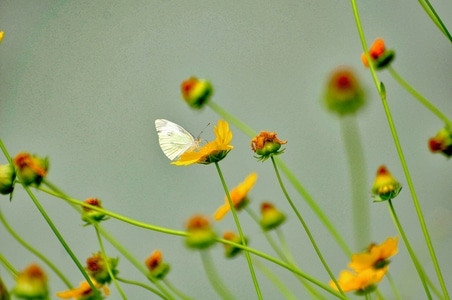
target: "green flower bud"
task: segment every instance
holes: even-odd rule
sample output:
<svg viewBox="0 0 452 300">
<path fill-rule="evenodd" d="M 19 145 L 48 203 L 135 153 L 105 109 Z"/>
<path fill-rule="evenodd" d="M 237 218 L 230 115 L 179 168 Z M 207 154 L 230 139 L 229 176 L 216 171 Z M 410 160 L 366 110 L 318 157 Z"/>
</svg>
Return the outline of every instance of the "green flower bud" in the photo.
<svg viewBox="0 0 452 300">
<path fill-rule="evenodd" d="M 14 166 L 10 164 L 6 164 L 8 165 L 0 165 L 0 194 L 6 195 L 10 193 L 14 190 L 14 186 L 15 180 L 16 175 Z"/>
<path fill-rule="evenodd" d="M 190 77 L 190 78 L 182 82 L 181 87 L 182 96 L 189 106 L 193 108 L 198 109 L 202 108 L 209 100 L 213 92 L 213 88 L 210 82 L 206 80 L 202 80 L 195 77 Z"/>
</svg>

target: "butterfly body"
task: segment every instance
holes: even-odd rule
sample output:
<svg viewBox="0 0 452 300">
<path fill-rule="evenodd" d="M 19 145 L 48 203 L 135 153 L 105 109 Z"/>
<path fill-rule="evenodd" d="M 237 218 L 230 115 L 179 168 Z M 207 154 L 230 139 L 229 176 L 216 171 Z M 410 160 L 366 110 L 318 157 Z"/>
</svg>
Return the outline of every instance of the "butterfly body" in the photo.
<svg viewBox="0 0 452 300">
<path fill-rule="evenodd" d="M 155 124 L 159 139 L 159 144 L 164 154 L 172 161 L 180 157 L 184 153 L 189 150 L 196 148 L 198 144 L 198 142 L 193 135 L 181 126 L 165 119 L 156 119 Z"/>
</svg>

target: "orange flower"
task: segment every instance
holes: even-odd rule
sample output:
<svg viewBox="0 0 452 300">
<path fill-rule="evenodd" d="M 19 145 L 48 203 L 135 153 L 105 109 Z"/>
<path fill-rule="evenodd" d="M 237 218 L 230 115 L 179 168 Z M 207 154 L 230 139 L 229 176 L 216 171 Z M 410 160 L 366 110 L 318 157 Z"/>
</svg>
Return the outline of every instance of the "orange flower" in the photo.
<svg viewBox="0 0 452 300">
<path fill-rule="evenodd" d="M 193 108 L 198 109 L 202 108 L 204 104 L 208 102 L 213 92 L 213 88 L 210 82 L 206 80 L 202 80 L 195 77 L 190 77 L 190 78 L 182 82 L 181 86 L 181 90 L 182 96 L 189 106 Z"/>
<path fill-rule="evenodd" d="M 13 290 L 12 294 L 13 294 L 17 297 L 24 299 L 48 299 L 48 288 L 47 284 L 48 280 L 46 275 L 39 265 L 35 264 L 31 264 L 18 275 L 16 281 L 16 285 Z"/>
<path fill-rule="evenodd" d="M 247 176 L 245 180 L 236 187 L 229 192 L 234 207 L 238 210 L 244 207 L 249 201 L 247 195 L 254 185 L 257 179 L 257 173 L 252 173 Z M 227 197 L 225 197 L 225 203 L 217 209 L 217 210 L 214 214 L 214 219 L 218 221 L 222 219 L 229 212 L 231 208 Z"/>
<path fill-rule="evenodd" d="M 391 63 L 395 56 L 395 52 L 392 50 L 386 50 L 385 41 L 381 38 L 377 38 L 369 49 L 369 55 L 372 61 L 375 65 L 376 69 L 381 69 L 387 66 Z M 369 67 L 369 62 L 364 52 L 361 56 L 361 60 L 365 67 Z"/>
<path fill-rule="evenodd" d="M 251 140 L 251 148 L 258 156 L 258 160 L 264 161 L 273 155 L 277 155 L 281 154 L 285 150 L 280 150 L 282 144 L 286 144 L 287 142 L 277 138 L 277 133 L 275 132 L 261 131 L 258 135 Z"/>
<path fill-rule="evenodd" d="M 163 279 L 165 275 L 169 272 L 170 268 L 171 267 L 167 264 L 163 262 L 163 258 L 162 253 L 160 250 L 156 250 L 145 260 L 145 264 L 148 269 L 153 277 L 160 279 Z"/>
<path fill-rule="evenodd" d="M 452 156 L 452 130 L 450 130 L 447 126 L 439 131 L 438 132 L 435 137 L 430 138 L 428 144 L 430 151 L 433 153 L 439 152 L 449 158 Z"/>
<path fill-rule="evenodd" d="M 93 222 L 98 222 L 107 219 L 104 213 L 102 212 L 91 209 L 90 207 L 82 206 L 82 220 L 86 222 L 89 224 Z M 96 198 L 92 197 L 94 198 L 88 198 L 84 200 L 84 203 L 88 204 L 95 207 L 102 208 L 102 204 L 100 199 Z"/>
<path fill-rule="evenodd" d="M 186 226 L 188 235 L 186 237 L 186 245 L 191 248 L 196 249 L 204 249 L 210 247 L 214 243 L 217 236 L 216 235 L 211 226 L 209 219 L 202 215 L 193 215 L 188 221 Z"/>
<path fill-rule="evenodd" d="M 87 300 L 96 299 L 98 298 L 95 298 L 95 294 L 92 290 L 91 287 L 87 281 L 85 281 L 80 283 L 79 287 L 69 290 L 63 292 L 59 292 L 55 295 L 62 299 Z M 95 280 L 91 279 L 94 285 L 97 289 L 102 288 L 104 294 L 107 296 L 109 295 L 109 289 L 104 285 L 98 284 Z"/>
<path fill-rule="evenodd" d="M 13 160 L 14 165 L 17 169 L 17 173 L 18 177 L 22 180 L 25 185 L 36 184 L 34 185 L 39 185 L 47 174 L 49 164 L 47 158 L 41 158 L 35 155 L 31 155 L 30 153 L 24 152 L 16 155 Z"/>
<path fill-rule="evenodd" d="M 172 162 L 172 164 L 181 166 L 185 166 L 197 163 L 200 164 L 208 164 L 220 161 L 233 149 L 233 146 L 229 144 L 232 139 L 232 133 L 229 128 L 229 124 L 223 120 L 219 120 L 217 125 L 213 127 L 216 138 L 214 141 L 208 143 L 200 149 L 189 150 L 183 153 L 177 161 Z"/>
<path fill-rule="evenodd" d="M 386 267 L 389 263 L 389 258 L 397 254 L 398 250 L 397 246 L 398 242 L 398 238 L 388 238 L 385 242 L 379 245 L 371 244 L 365 252 L 360 253 L 352 255 L 352 260 L 348 266 L 356 272 L 360 272 L 364 270 L 370 268 L 375 269 L 380 269 Z"/>
</svg>

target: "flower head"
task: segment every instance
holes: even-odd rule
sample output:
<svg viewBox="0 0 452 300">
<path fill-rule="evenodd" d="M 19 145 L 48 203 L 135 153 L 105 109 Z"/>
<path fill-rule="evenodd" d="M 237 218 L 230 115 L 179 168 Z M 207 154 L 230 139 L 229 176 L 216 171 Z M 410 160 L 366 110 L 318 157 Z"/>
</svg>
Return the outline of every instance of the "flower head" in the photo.
<svg viewBox="0 0 452 300">
<path fill-rule="evenodd" d="M 187 230 L 188 234 L 186 238 L 186 245 L 191 248 L 196 249 L 204 249 L 210 247 L 214 242 L 215 244 L 216 234 L 211 227 L 209 219 L 201 215 L 195 215 L 189 219 L 186 225 Z"/>
<path fill-rule="evenodd" d="M 232 258 L 239 254 L 242 250 L 242 249 L 233 245 L 226 244 L 222 244 L 224 245 L 225 252 L 225 256 L 228 258 Z M 226 231 L 223 235 L 223 239 L 234 242 L 234 243 L 238 244 L 242 244 L 242 242 L 241 237 L 237 234 L 231 231 Z M 247 243 L 247 240 L 245 240 L 245 243 Z"/>
<path fill-rule="evenodd" d="M 392 50 L 387 50 L 385 44 L 384 40 L 381 38 L 377 38 L 369 49 L 369 55 L 376 69 L 382 69 L 387 66 L 391 63 L 395 56 L 395 52 Z M 361 59 L 365 67 L 369 67 L 369 62 L 364 52 L 361 56 Z"/>
<path fill-rule="evenodd" d="M 177 161 L 172 162 L 172 164 L 182 166 L 190 165 L 195 163 L 202 164 L 208 164 L 218 162 L 224 158 L 233 148 L 233 146 L 229 144 L 232 139 L 232 133 L 229 128 L 229 124 L 223 120 L 219 120 L 217 125 L 213 127 L 216 138 L 215 140 L 208 143 L 201 148 L 197 149 L 189 150 L 183 153 Z"/>
<path fill-rule="evenodd" d="M 341 116 L 355 113 L 360 108 L 365 104 L 364 92 L 357 77 L 351 69 L 343 67 L 333 71 L 331 74 L 327 84 L 326 92 L 324 98 L 328 109 L 333 112 Z"/>
<path fill-rule="evenodd" d="M 86 261 L 86 269 L 91 278 L 92 278 L 101 285 L 106 283 L 110 283 L 112 279 L 110 275 L 109 269 L 114 277 L 119 271 L 116 269 L 119 259 L 117 258 L 104 257 L 101 252 L 97 252 L 90 257 Z"/>
<path fill-rule="evenodd" d="M 166 275 L 169 272 L 170 268 L 169 264 L 163 262 L 163 259 L 162 254 L 160 250 L 155 250 L 145 261 L 146 266 L 150 272 L 151 276 L 158 279 L 163 279 Z"/>
<path fill-rule="evenodd" d="M 96 295 L 87 281 L 85 281 L 80 283 L 79 287 L 69 290 L 57 293 L 56 296 L 62 299 L 88 300 L 95 300 L 99 299 L 96 296 Z M 99 284 L 95 280 L 91 279 L 94 285 L 98 290 L 102 287 L 103 294 L 107 296 L 109 295 L 109 290 L 107 286 Z"/>
<path fill-rule="evenodd" d="M 83 206 L 82 209 L 83 209 L 82 216 L 82 220 L 86 222 L 87 224 L 91 224 L 91 222 L 98 222 L 106 219 L 106 217 L 104 213 L 99 211 L 97 211 L 88 207 Z M 102 208 L 101 200 L 97 198 L 88 198 L 83 202 L 85 203 L 95 207 Z"/>
<path fill-rule="evenodd" d="M 4 36 L 4 32 L 2 31 L 0 31 L 0 43 L 2 41 Z"/>
<path fill-rule="evenodd" d="M 383 165 L 378 168 L 375 181 L 373 185 L 372 190 L 373 197 L 375 202 L 379 202 L 389 200 L 395 198 L 399 194 L 401 189 L 401 185 L 392 175 L 387 169 L 386 166 Z"/>
<path fill-rule="evenodd" d="M 251 149 L 258 155 L 256 158 L 261 161 L 264 161 L 273 155 L 278 155 L 284 152 L 284 149 L 280 150 L 282 144 L 286 144 L 287 142 L 277 138 L 277 133 L 275 132 L 261 131 L 258 135 L 251 140 Z"/>
<path fill-rule="evenodd" d="M 9 164 L 5 165 L 0 165 L 0 194 L 6 195 L 11 193 L 14 189 L 14 185 L 16 176 L 15 170 L 13 165 Z"/>
<path fill-rule="evenodd" d="M 260 224 L 263 229 L 267 231 L 273 229 L 277 228 L 279 226 L 285 221 L 286 217 L 284 214 L 274 207 L 274 205 L 269 202 L 263 202 L 261 205 L 261 213 L 262 217 L 260 221 Z"/>
<path fill-rule="evenodd" d="M 12 292 L 16 297 L 23 299 L 48 299 L 48 287 L 47 283 L 48 281 L 47 276 L 44 272 L 39 266 L 35 264 L 31 264 L 24 270 L 18 274 L 16 281 L 16 285 Z"/>
<path fill-rule="evenodd" d="M 181 83 L 181 90 L 182 96 L 189 106 L 193 108 L 198 109 L 202 108 L 209 100 L 213 92 L 213 88 L 210 82 L 206 80 L 202 80 L 195 77 L 191 77 Z"/>
<path fill-rule="evenodd" d="M 229 192 L 231 199 L 235 209 L 239 210 L 245 207 L 249 202 L 248 196 L 248 192 L 252 189 L 257 179 L 257 174 L 253 172 L 247 176 L 243 182 Z M 225 197 L 224 204 L 218 208 L 214 215 L 214 219 L 218 221 L 222 219 L 231 209 L 229 202 L 227 197 Z"/>
<path fill-rule="evenodd" d="M 49 163 L 47 158 L 42 158 L 35 155 L 31 155 L 30 153 L 24 152 L 18 154 L 14 157 L 13 162 L 15 166 L 18 177 L 22 180 L 23 184 L 28 185 L 34 184 L 39 185 L 47 174 Z"/>
<path fill-rule="evenodd" d="M 389 258 L 397 254 L 398 250 L 397 246 L 398 242 L 398 238 L 388 238 L 386 241 L 379 245 L 373 244 L 369 245 L 366 251 L 352 255 L 352 260 L 348 266 L 356 272 L 360 272 L 366 269 L 370 268 L 376 270 L 384 268 L 390 263 Z"/>
<path fill-rule="evenodd" d="M 430 138 L 428 144 L 429 148 L 432 153 L 437 153 L 437 152 L 441 153 L 447 157 L 450 158 L 452 155 L 452 132 L 447 126 L 439 131 L 438 132 L 435 137 Z"/>
<path fill-rule="evenodd" d="M 344 270 L 341 272 L 337 281 L 343 292 L 347 292 L 356 291 L 357 294 L 363 294 L 368 293 L 374 290 L 377 283 L 379 283 L 387 272 L 387 268 L 376 270 L 368 269 L 358 273 L 348 270 Z M 334 282 L 330 280 L 330 286 L 335 289 L 338 290 L 338 289 Z"/>
</svg>

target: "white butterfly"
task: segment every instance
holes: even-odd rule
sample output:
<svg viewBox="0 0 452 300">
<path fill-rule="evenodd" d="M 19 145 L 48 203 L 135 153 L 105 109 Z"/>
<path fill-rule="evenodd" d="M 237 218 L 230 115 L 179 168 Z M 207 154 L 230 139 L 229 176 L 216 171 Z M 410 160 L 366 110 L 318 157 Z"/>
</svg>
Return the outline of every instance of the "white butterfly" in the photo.
<svg viewBox="0 0 452 300">
<path fill-rule="evenodd" d="M 184 153 L 189 150 L 193 149 L 198 146 L 198 140 L 189 132 L 181 126 L 165 119 L 156 119 L 155 122 L 156 129 L 159 137 L 159 144 L 164 154 L 172 161 L 180 157 Z"/>
</svg>

